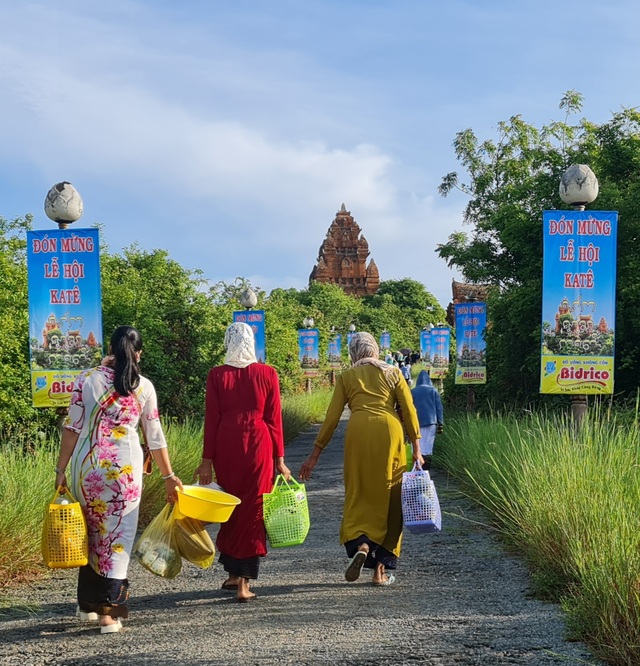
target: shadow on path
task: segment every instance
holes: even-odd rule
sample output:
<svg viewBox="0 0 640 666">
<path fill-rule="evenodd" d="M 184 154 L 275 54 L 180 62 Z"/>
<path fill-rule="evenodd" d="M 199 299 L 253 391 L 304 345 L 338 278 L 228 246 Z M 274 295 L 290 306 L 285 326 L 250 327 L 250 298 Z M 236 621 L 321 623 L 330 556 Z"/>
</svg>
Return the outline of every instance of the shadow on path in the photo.
<svg viewBox="0 0 640 666">
<path fill-rule="evenodd" d="M 131 568 L 131 616 L 121 634 L 101 636 L 92 625 L 80 624 L 74 619 L 75 572 L 59 572 L 44 584 L 24 592 L 27 603 L 40 603 L 41 613 L 0 621 L 0 664 L 18 665 L 104 666 L 148 664 L 221 664 L 322 664 L 533 665 L 596 663 L 582 644 L 566 642 L 562 614 L 557 606 L 530 599 L 528 573 L 522 563 L 504 553 L 491 531 L 483 527 L 484 515 L 461 495 L 441 470 L 433 473 L 444 513 L 442 533 L 417 536 L 406 533 L 395 585 L 387 587 L 372 587 L 367 571 L 356 583 L 345 583 L 346 554 L 337 541 L 342 508 L 342 443 L 346 421 L 342 421 L 307 485 L 312 530 L 303 546 L 270 550 L 254 588 L 259 599 L 247 604 L 235 604 L 233 594 L 219 589 L 225 576 L 218 563 L 205 572 L 185 563 L 181 575 L 170 581 L 153 576 L 134 562 Z M 287 446 L 286 461 L 295 476 L 312 447 L 317 425 Z"/>
</svg>

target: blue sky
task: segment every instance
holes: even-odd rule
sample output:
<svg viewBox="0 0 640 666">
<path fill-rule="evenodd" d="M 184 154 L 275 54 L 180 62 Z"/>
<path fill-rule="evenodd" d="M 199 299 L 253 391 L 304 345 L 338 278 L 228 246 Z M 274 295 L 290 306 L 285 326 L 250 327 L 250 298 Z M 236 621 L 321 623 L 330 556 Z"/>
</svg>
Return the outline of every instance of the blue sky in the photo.
<svg viewBox="0 0 640 666">
<path fill-rule="evenodd" d="M 8 218 L 32 212 L 36 229 L 54 225 L 43 214 L 43 200 L 49 188 L 61 179 L 71 181 L 85 199 L 81 227 L 102 222 L 112 252 L 137 241 L 145 249 L 164 248 L 184 266 L 201 269 L 212 282 L 243 276 L 267 291 L 277 287 L 305 287 L 327 229 L 343 201 L 362 228 L 383 279 L 417 278 L 445 305 L 450 299 L 452 273 L 433 251 L 454 231 L 462 228 L 463 194 L 442 198 L 436 192 L 443 174 L 459 169 L 451 145 L 457 131 L 471 127 L 481 139 L 493 137 L 498 122 L 518 113 L 536 125 L 564 117 L 557 107 L 563 92 L 574 88 L 585 96 L 583 115 L 595 122 L 606 122 L 614 111 L 639 104 L 640 8 L 635 2 L 463 1 L 403 0 L 257 0 L 58 2 L 0 1 L 0 215 Z"/>
</svg>

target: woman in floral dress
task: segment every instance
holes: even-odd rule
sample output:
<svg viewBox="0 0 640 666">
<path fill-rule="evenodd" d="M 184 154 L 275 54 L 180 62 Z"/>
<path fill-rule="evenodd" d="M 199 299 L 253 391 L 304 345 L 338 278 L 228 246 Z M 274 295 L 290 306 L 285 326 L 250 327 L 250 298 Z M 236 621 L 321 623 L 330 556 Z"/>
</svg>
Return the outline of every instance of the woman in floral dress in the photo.
<svg viewBox="0 0 640 666">
<path fill-rule="evenodd" d="M 172 470 L 158 413 L 156 393 L 152 383 L 140 374 L 139 363 L 142 346 L 141 334 L 130 326 L 121 326 L 114 331 L 111 340 L 111 356 L 106 357 L 98 367 L 83 372 L 76 381 L 62 437 L 61 448 L 56 469 L 56 486 L 67 486 L 66 468 L 69 463 L 70 490 L 83 507 L 88 527 L 89 543 L 89 564 L 79 569 L 77 615 L 83 619 L 98 620 L 103 634 L 121 630 L 121 619 L 128 616 L 128 588 L 127 571 L 136 533 L 142 485 L 144 455 L 137 429 L 141 426 L 149 449 L 165 481 L 168 501 L 176 501 L 176 489 L 183 486 Z"/>
</svg>

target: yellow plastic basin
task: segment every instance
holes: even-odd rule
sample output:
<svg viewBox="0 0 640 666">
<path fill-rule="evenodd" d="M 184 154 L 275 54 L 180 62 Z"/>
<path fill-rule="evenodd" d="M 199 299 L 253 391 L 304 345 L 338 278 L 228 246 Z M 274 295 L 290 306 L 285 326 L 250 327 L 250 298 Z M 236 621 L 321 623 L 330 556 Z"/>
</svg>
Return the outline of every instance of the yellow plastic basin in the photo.
<svg viewBox="0 0 640 666">
<path fill-rule="evenodd" d="M 177 494 L 179 511 L 184 515 L 204 522 L 221 523 L 227 521 L 235 508 L 242 500 L 228 493 L 219 490 L 197 486 L 185 485 L 182 492 L 178 489 Z"/>
</svg>

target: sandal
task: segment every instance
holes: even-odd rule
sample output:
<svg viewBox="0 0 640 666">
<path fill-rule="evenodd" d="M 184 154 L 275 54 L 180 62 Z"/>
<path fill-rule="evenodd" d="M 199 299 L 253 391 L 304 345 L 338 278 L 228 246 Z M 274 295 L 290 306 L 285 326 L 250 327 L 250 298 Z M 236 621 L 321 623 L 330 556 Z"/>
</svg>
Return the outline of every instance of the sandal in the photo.
<svg viewBox="0 0 640 666">
<path fill-rule="evenodd" d="M 235 591 L 239 588 L 238 587 L 237 583 L 230 583 L 224 582 L 221 586 L 221 590 Z"/>
<path fill-rule="evenodd" d="M 349 582 L 356 581 L 360 575 L 364 564 L 367 558 L 368 551 L 359 550 L 352 558 L 345 572 L 345 579 Z"/>
<path fill-rule="evenodd" d="M 103 634 L 117 633 L 121 631 L 123 627 L 121 620 L 117 617 L 116 622 L 106 625 L 100 625 L 100 633 Z"/>
<path fill-rule="evenodd" d="M 382 582 L 378 583 L 374 582 L 373 585 L 376 586 L 387 586 L 391 585 L 395 582 L 396 578 L 395 578 L 394 574 L 388 574 L 386 578 L 387 579 Z"/>
<path fill-rule="evenodd" d="M 78 605 L 76 608 L 76 617 L 84 622 L 97 622 L 99 618 L 98 613 L 94 612 L 88 612 L 82 611 Z"/>
</svg>

